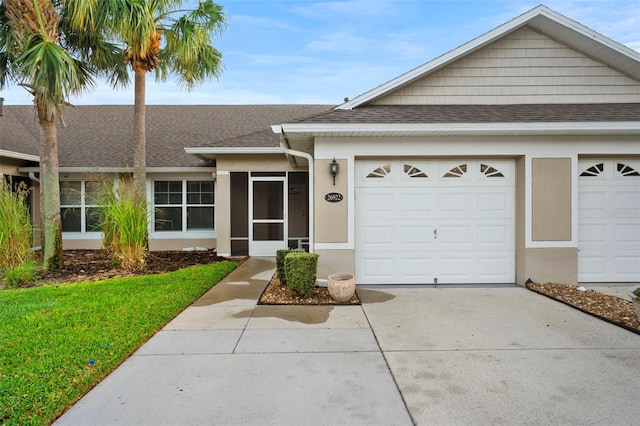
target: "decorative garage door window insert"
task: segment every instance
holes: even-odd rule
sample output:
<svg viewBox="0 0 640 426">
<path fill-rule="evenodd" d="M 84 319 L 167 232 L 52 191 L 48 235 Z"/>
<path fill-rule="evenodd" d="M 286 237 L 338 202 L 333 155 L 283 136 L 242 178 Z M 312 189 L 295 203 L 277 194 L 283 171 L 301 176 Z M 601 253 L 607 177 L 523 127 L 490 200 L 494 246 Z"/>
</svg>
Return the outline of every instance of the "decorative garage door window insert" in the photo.
<svg viewBox="0 0 640 426">
<path fill-rule="evenodd" d="M 215 194 L 213 181 L 184 181 L 154 181 L 154 228 L 155 232 L 194 230 L 214 230 L 214 205 Z"/>
<path fill-rule="evenodd" d="M 582 177 L 592 177 L 601 175 L 605 171 L 605 167 L 604 163 L 598 163 L 593 165 L 585 170 L 579 175 Z M 616 163 L 616 169 L 619 174 L 623 176 L 640 176 L 639 172 L 631 166 L 620 162 Z"/>
</svg>

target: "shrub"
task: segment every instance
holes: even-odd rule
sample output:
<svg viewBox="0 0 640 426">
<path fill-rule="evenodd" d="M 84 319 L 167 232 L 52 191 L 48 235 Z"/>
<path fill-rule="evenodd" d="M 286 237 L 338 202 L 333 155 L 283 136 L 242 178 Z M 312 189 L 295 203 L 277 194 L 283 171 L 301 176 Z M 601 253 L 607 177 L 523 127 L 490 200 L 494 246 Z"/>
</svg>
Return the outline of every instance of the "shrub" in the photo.
<svg viewBox="0 0 640 426">
<path fill-rule="evenodd" d="M 281 283 L 282 284 L 286 284 L 285 269 L 284 265 L 285 263 L 285 259 L 286 255 L 290 253 L 290 249 L 278 249 L 276 252 L 276 267 L 277 275 Z"/>
<path fill-rule="evenodd" d="M 32 228 L 29 214 L 26 202 L 29 192 L 27 186 L 22 181 L 17 187 L 15 192 L 12 192 L 10 186 L 1 178 L 0 185 L 0 270 L 4 270 L 15 267 L 31 259 L 32 254 L 31 250 L 32 244 Z"/>
<path fill-rule="evenodd" d="M 99 221 L 104 234 L 103 246 L 113 261 L 128 270 L 137 270 L 143 268 L 146 262 L 148 235 L 148 216 L 146 205 L 140 201 L 141 197 L 136 197 L 131 191 L 123 190 L 117 194 L 113 191 L 105 187 L 100 202 L 101 207 Z"/>
<path fill-rule="evenodd" d="M 20 264 L 6 269 L 4 273 L 4 281 L 8 288 L 26 287 L 35 282 L 37 266 L 32 260 L 26 260 Z"/>
<path fill-rule="evenodd" d="M 286 281 L 289 289 L 305 296 L 310 296 L 315 292 L 318 258 L 317 254 L 298 251 L 290 251 L 285 257 L 284 261 Z"/>
</svg>

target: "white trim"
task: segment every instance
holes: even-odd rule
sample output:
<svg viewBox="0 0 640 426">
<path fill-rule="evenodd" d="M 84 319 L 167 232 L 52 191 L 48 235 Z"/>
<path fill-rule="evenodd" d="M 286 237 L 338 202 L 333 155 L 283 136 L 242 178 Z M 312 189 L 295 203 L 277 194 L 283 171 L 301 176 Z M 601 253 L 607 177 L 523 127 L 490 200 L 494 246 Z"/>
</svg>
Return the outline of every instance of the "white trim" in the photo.
<svg viewBox="0 0 640 426">
<path fill-rule="evenodd" d="M 127 167 L 59 167 L 59 173 L 133 173 L 133 168 Z M 182 173 L 210 173 L 215 172 L 216 168 L 214 167 L 146 167 L 146 173 L 169 173 L 173 174 Z M 20 167 L 18 171 L 27 172 L 40 172 L 40 167 Z"/>
<path fill-rule="evenodd" d="M 217 154 L 261 154 L 284 153 L 280 147 L 185 147 L 184 149 L 186 153 L 194 155 Z"/>
<path fill-rule="evenodd" d="M 216 175 L 221 176 L 230 176 L 230 171 L 226 170 L 222 171 L 218 171 L 217 170 Z"/>
<path fill-rule="evenodd" d="M 482 35 L 439 57 L 395 78 L 340 105 L 335 109 L 353 109 L 372 100 L 379 98 L 389 93 L 447 65 L 460 58 L 486 46 L 498 39 L 526 25 L 536 28 L 541 27 L 542 32 L 549 33 L 549 23 L 557 30 L 560 26 L 580 36 L 580 42 L 601 46 L 602 56 L 595 55 L 596 59 L 606 63 L 605 57 L 612 51 L 621 56 L 625 56 L 634 61 L 640 61 L 640 54 L 629 48 L 594 31 L 585 26 L 554 11 L 543 5 L 540 5 Z M 635 79 L 640 78 L 638 71 L 624 70 Z M 557 31 L 553 31 L 558 39 L 562 42 L 562 35 Z"/>
<path fill-rule="evenodd" d="M 102 241 L 104 237 L 103 232 L 94 232 L 96 231 L 88 232 L 72 232 L 68 231 L 66 232 L 62 232 L 63 241 L 80 240 L 98 240 Z"/>
<path fill-rule="evenodd" d="M 628 135 L 640 134 L 640 120 L 631 122 L 562 122 L 540 123 L 519 122 L 511 123 L 382 123 L 378 124 L 364 123 L 335 124 L 307 123 L 282 124 L 282 129 L 289 134 L 303 134 L 310 137 L 331 136 L 374 136 L 378 134 L 386 136 L 404 136 L 479 135 L 596 135 L 604 134 L 613 135 L 619 134 Z"/>
<path fill-rule="evenodd" d="M 216 230 L 209 230 L 205 231 L 154 231 L 149 233 L 149 238 L 156 240 L 186 239 L 206 239 L 217 238 L 217 234 Z"/>
<path fill-rule="evenodd" d="M 31 161 L 39 162 L 40 160 L 39 156 L 22 153 L 11 151 L 0 149 L 0 157 L 14 158 L 15 159 Z"/>
</svg>

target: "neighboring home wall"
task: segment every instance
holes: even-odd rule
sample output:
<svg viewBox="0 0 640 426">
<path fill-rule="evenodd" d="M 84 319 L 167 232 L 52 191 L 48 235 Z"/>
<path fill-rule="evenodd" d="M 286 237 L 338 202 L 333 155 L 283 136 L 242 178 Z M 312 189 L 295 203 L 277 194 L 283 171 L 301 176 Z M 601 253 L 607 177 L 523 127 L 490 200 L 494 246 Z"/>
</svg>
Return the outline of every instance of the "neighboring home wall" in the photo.
<svg viewBox="0 0 640 426">
<path fill-rule="evenodd" d="M 375 105 L 456 104 L 518 104 L 638 102 L 640 95 L 640 83 L 612 69 L 529 28 L 524 27 L 478 51 L 467 56 L 374 102 Z"/>
</svg>

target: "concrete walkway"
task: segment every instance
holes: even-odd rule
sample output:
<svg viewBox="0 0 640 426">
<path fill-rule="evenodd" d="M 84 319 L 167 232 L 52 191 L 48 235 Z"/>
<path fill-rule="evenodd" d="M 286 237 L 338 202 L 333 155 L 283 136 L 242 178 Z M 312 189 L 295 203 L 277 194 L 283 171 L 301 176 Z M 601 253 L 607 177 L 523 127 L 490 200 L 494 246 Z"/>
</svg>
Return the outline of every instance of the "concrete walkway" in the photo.
<svg viewBox="0 0 640 426">
<path fill-rule="evenodd" d="M 55 425 L 266 425 L 412 425 L 580 424 L 633 425 L 640 419 L 640 406 L 637 402 L 640 376 L 640 336 L 609 324 L 522 288 L 358 289 L 363 306 L 258 306 L 256 302 L 276 267 L 272 261 L 253 257 L 183 312 L 57 421 Z"/>
</svg>

